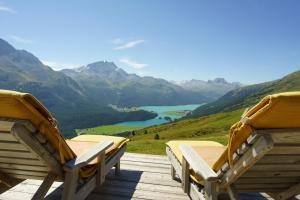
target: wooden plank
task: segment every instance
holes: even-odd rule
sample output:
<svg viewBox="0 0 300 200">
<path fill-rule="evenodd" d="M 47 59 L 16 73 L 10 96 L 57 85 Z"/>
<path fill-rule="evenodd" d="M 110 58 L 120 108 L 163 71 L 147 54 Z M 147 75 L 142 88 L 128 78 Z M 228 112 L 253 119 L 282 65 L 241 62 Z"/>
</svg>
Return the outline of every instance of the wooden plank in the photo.
<svg viewBox="0 0 300 200">
<path fill-rule="evenodd" d="M 19 141 L 31 151 L 34 152 L 41 157 L 42 160 L 46 163 L 49 168 L 51 168 L 51 171 L 56 174 L 62 176 L 62 169 L 61 165 L 39 142 L 34 136 L 35 133 L 31 133 L 25 126 L 19 123 L 16 123 L 12 129 L 12 133 L 15 137 L 19 139 Z M 27 125 L 30 126 L 30 123 Z"/>
<path fill-rule="evenodd" d="M 284 191 L 278 194 L 279 199 L 289 199 L 289 198 L 294 196 L 300 193 L 300 183 L 296 184 Z"/>
<path fill-rule="evenodd" d="M 39 200 L 44 199 L 44 198 L 51 186 L 55 180 L 57 176 L 58 175 L 53 174 L 50 172 L 45 178 L 44 180 L 32 198 L 32 200 Z"/>
<path fill-rule="evenodd" d="M 288 155 L 283 154 L 279 155 L 267 155 L 257 163 L 261 164 L 279 164 L 298 163 L 300 164 L 300 155 Z"/>
<path fill-rule="evenodd" d="M 154 160 L 152 159 L 168 160 L 167 157 L 168 156 L 162 155 L 157 155 L 147 154 L 131 153 L 126 153 L 124 156 L 124 158 L 130 157 L 137 158 L 146 158 L 150 159 Z"/>
<path fill-rule="evenodd" d="M 268 184 L 277 183 L 296 183 L 300 182 L 300 178 L 298 177 L 268 177 L 264 178 L 256 177 L 241 177 L 243 178 L 239 178 L 235 183 L 237 184 L 250 183 L 270 183 Z"/>
<path fill-rule="evenodd" d="M 131 170 L 142 171 L 146 172 L 161 173 L 168 174 L 170 173 L 170 169 L 164 168 L 156 168 L 149 166 L 150 167 L 143 165 L 145 166 L 141 166 L 137 167 L 136 166 L 123 164 L 122 167 L 128 169 L 126 170 Z"/>
<path fill-rule="evenodd" d="M 300 155 L 300 145 L 293 145 L 285 146 L 279 145 L 281 146 L 276 146 L 267 154 L 273 155 L 271 154 L 279 155 L 283 154 L 288 155 L 294 155 L 296 154 Z"/>
<path fill-rule="evenodd" d="M 45 174 L 44 176 L 37 176 L 31 175 L 17 174 L 7 174 L 9 175 L 16 178 L 21 179 L 33 179 L 42 180 L 45 178 Z"/>
<path fill-rule="evenodd" d="M 0 163 L 0 172 L 2 168 L 11 169 L 25 170 L 38 171 L 49 171 L 49 168 L 46 166 L 40 166 L 30 165 L 26 165 L 10 163 Z"/>
<path fill-rule="evenodd" d="M 300 171 L 300 164 L 257 164 L 253 166 L 251 170 L 256 171 Z"/>
<path fill-rule="evenodd" d="M 47 172 L 43 171 L 37 171 L 25 170 L 11 169 L 7 169 L 1 168 L 1 172 L 9 174 L 27 175 L 38 176 L 46 176 L 47 174 Z"/>
<path fill-rule="evenodd" d="M 18 141 L 13 135 L 12 136 L 10 132 L 6 132 L 0 131 L 0 141 L 5 141 L 14 142 L 18 142 Z"/>
<path fill-rule="evenodd" d="M 31 152 L 27 151 L 21 151 L 5 150 L 0 150 L 0 157 L 4 157 L 17 158 L 32 158 L 30 159 L 34 158 L 37 159 L 40 157 L 35 154 Z"/>
<path fill-rule="evenodd" d="M 172 152 L 170 148 L 168 147 L 166 147 L 166 153 L 170 161 L 176 172 L 179 177 L 179 179 L 182 179 L 182 169 L 181 165 L 175 156 Z"/>
<path fill-rule="evenodd" d="M 14 122 L 12 121 L 8 121 L 4 119 L 0 119 L 0 131 L 3 131 L 10 132 L 11 129 L 14 124 Z"/>
<path fill-rule="evenodd" d="M 27 151 L 30 150 L 18 142 L 1 141 L 0 141 L 0 149 L 3 150 L 16 150 L 23 151 Z"/>
<path fill-rule="evenodd" d="M 190 167 L 189 162 L 184 158 L 186 157 L 183 157 L 182 166 L 182 176 L 181 181 L 183 190 L 185 193 L 189 193 L 190 181 Z"/>
<path fill-rule="evenodd" d="M 133 161 L 121 160 L 121 165 L 125 164 L 126 165 L 141 166 L 145 166 L 145 165 L 150 167 L 161 168 L 170 169 L 171 167 L 170 162 L 169 164 L 153 163 L 148 163 L 146 164 L 141 162 L 135 161 Z"/>
<path fill-rule="evenodd" d="M 257 133 L 260 134 L 267 134 L 271 136 L 275 144 L 279 143 L 280 144 L 287 144 L 285 143 L 292 144 L 298 144 L 300 143 L 299 132 L 300 134 L 300 129 L 296 129 L 296 128 L 294 129 L 273 129 L 257 130 Z"/>
<path fill-rule="evenodd" d="M 242 176 L 244 177 L 300 177 L 300 171 L 262 171 L 264 172 L 260 171 L 249 171 Z"/>
<path fill-rule="evenodd" d="M 21 164 L 30 165 L 45 166 L 46 164 L 45 165 L 44 161 L 36 159 L 31 159 L 27 158 L 29 159 L 21 158 L 14 158 L 0 157 L 0 162 L 2 163 L 6 163 Z"/>
<path fill-rule="evenodd" d="M 79 168 L 73 168 L 73 169 L 66 172 L 65 178 L 63 186 L 62 200 L 71 200 L 75 199 L 76 195 L 75 194 L 78 182 L 79 170 Z"/>
<path fill-rule="evenodd" d="M 276 183 L 268 184 L 264 184 L 257 182 L 258 183 L 249 184 L 251 183 L 239 184 L 234 184 L 234 188 L 238 190 L 245 189 L 250 189 L 248 190 L 255 189 L 259 189 L 259 188 L 263 190 L 260 191 L 264 191 L 263 189 L 270 188 L 276 188 L 280 189 L 289 188 L 291 185 L 291 183 Z"/>
<path fill-rule="evenodd" d="M 125 181 L 110 180 L 106 180 L 104 184 L 104 186 L 109 187 L 117 187 L 130 189 L 141 190 L 154 191 L 152 192 L 158 191 L 162 193 L 169 193 L 181 195 L 185 195 L 180 187 L 169 186 L 159 185 L 146 183 L 136 182 L 138 183 Z M 99 191 L 102 189 L 100 188 L 99 188 L 94 191 Z"/>
<path fill-rule="evenodd" d="M 124 161 L 132 161 L 144 163 L 150 163 L 165 164 L 170 164 L 169 160 L 165 160 L 153 159 L 155 160 L 144 158 L 137 158 L 137 159 L 129 157 L 121 157 L 123 158 L 120 160 Z"/>
<path fill-rule="evenodd" d="M 80 188 L 76 194 L 76 198 L 74 199 L 79 200 L 86 199 L 89 194 L 95 189 L 96 185 L 96 177 L 92 177 L 91 179 Z"/>
<path fill-rule="evenodd" d="M 99 194 L 118 194 L 119 196 L 131 198 L 139 198 L 156 200 L 167 199 L 182 200 L 189 200 L 189 197 L 187 196 L 182 196 L 177 194 L 165 193 L 160 192 L 156 191 L 138 190 L 125 188 L 109 187 L 103 186 L 99 192 Z"/>
<path fill-rule="evenodd" d="M 115 176 L 112 171 L 106 178 L 108 180 L 113 180 L 126 181 L 133 182 L 138 183 L 136 182 L 144 183 L 162 185 L 173 186 L 180 187 L 180 183 L 176 181 L 170 181 L 172 180 L 168 174 L 163 174 L 144 172 L 130 171 L 122 169 L 121 173 L 119 176 Z"/>
<path fill-rule="evenodd" d="M 273 146 L 272 140 L 267 136 L 261 136 L 252 146 L 234 165 L 234 166 L 227 171 L 222 178 L 222 180 L 221 187 L 226 188 L 243 174 L 248 171 L 251 167 L 269 151 Z"/>
</svg>

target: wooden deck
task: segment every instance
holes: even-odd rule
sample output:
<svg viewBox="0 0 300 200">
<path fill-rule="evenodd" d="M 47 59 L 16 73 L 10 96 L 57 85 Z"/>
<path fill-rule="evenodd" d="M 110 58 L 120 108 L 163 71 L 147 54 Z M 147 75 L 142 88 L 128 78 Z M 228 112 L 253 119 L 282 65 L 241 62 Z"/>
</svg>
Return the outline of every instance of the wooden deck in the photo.
<svg viewBox="0 0 300 200">
<path fill-rule="evenodd" d="M 126 153 L 121 160 L 121 176 L 115 176 L 113 172 L 110 173 L 104 185 L 91 193 L 87 199 L 92 200 L 100 199 L 103 200 L 127 200 L 131 199 L 138 200 L 166 200 L 170 199 L 177 200 L 189 200 L 188 196 L 182 192 L 180 183 L 171 179 L 170 172 L 170 163 L 166 156 L 147 155 L 139 154 Z M 41 183 L 41 181 L 33 180 L 26 180 L 0 195 L 0 200 L 25 200 L 30 199 Z M 46 198 L 47 199 L 55 200 L 60 198 L 62 192 L 61 183 L 56 181 L 51 188 Z M 270 199 L 267 195 L 255 194 L 244 194 L 239 197 L 242 199 Z M 221 199 L 228 199 L 226 196 Z"/>
</svg>

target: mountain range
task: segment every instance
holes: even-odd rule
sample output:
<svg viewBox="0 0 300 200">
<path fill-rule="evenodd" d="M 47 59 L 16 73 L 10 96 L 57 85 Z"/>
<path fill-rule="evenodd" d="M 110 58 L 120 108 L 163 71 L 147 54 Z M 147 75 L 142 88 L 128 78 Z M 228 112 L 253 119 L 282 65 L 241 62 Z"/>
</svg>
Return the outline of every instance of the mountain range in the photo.
<svg viewBox="0 0 300 200">
<path fill-rule="evenodd" d="M 187 118 L 192 118 L 204 116 L 222 112 L 227 112 L 251 106 L 255 104 L 265 96 L 270 94 L 282 92 L 295 91 L 300 91 L 300 71 L 297 71 L 288 75 L 287 75 L 280 79 L 268 82 L 246 86 L 235 89 L 230 91 L 215 101 L 211 102 L 200 107 L 193 111 Z"/>
<path fill-rule="evenodd" d="M 211 99 L 217 100 L 215 99 L 217 99 L 226 93 L 234 89 L 235 89 L 239 88 L 243 86 L 241 83 L 237 82 L 228 82 L 223 78 L 215 78 L 214 80 L 210 80 L 206 81 L 193 79 L 191 80 L 176 82 L 178 85 L 187 90 L 196 91 L 200 92 L 205 96 Z"/>
<path fill-rule="evenodd" d="M 107 62 L 101 61 L 90 64 L 74 69 L 67 69 L 59 71 L 55 71 L 50 67 L 45 65 L 36 57 L 32 54 L 24 50 L 18 50 L 4 40 L 0 39 L 0 89 L 6 89 L 32 93 L 35 96 L 51 111 L 58 120 L 65 135 L 69 135 L 75 128 L 84 128 L 96 126 L 104 124 L 110 124 L 122 121 L 141 120 L 152 118 L 156 114 L 144 111 L 122 112 L 115 110 L 108 106 L 110 104 L 121 106 L 164 105 L 197 104 L 209 102 L 222 95 L 222 92 L 218 92 L 212 96 L 203 91 L 202 89 L 190 88 L 185 85 L 178 85 L 163 79 L 150 77 L 141 77 L 134 74 L 130 74 L 119 68 L 112 62 Z M 233 87 L 229 84 L 224 84 L 228 91 Z M 211 93 L 215 90 L 212 86 Z"/>
</svg>

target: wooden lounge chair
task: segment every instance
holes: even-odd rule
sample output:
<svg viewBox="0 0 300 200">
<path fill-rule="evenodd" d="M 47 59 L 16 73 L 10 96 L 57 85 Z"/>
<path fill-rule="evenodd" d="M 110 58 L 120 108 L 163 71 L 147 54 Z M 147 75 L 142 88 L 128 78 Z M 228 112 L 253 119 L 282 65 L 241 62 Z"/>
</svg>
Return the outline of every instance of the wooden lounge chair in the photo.
<svg viewBox="0 0 300 200">
<path fill-rule="evenodd" d="M 37 179 L 44 180 L 32 199 L 43 199 L 54 181 L 64 181 L 62 199 L 85 199 L 88 195 L 96 186 L 100 186 L 105 180 L 105 175 L 114 167 L 117 175 L 120 170 L 120 158 L 125 153 L 127 139 L 118 137 L 83 135 L 70 140 L 65 140 L 59 133 L 54 119 L 48 111 L 31 95 L 9 91 L 0 90 L 0 173 L 1 181 L 9 185 L 9 180 L 13 178 L 24 179 Z"/>
<path fill-rule="evenodd" d="M 244 114 L 241 121 L 235 124 L 231 129 L 229 143 L 228 147 L 224 147 L 223 153 L 218 153 L 222 145 L 210 144 L 206 144 L 202 141 L 194 142 L 182 142 L 170 141 L 166 150 L 168 156 L 172 164 L 172 176 L 174 179 L 176 173 L 181 180 L 183 189 L 193 199 L 217 199 L 219 194 L 223 193 L 227 193 L 231 199 L 238 199 L 238 193 L 263 192 L 268 194 L 275 199 L 288 199 L 295 196 L 300 193 L 300 93 L 296 92 L 294 93 L 283 93 L 266 97 L 258 104 Z M 207 152 L 198 150 L 202 149 L 208 148 Z M 212 152 L 213 148 L 217 149 L 212 154 Z"/>
</svg>

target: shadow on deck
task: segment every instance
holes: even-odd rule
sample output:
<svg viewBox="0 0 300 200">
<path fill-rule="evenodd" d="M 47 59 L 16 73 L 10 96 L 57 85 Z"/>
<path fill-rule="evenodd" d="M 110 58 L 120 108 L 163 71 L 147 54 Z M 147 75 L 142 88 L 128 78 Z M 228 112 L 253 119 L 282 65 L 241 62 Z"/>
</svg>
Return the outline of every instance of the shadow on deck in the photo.
<svg viewBox="0 0 300 200">
<path fill-rule="evenodd" d="M 118 176 L 114 176 L 113 170 L 107 177 L 104 185 L 96 189 L 88 196 L 87 200 L 93 200 L 97 199 L 106 200 L 127 200 L 131 199 L 138 200 L 165 200 L 169 199 L 176 200 L 187 200 L 190 198 L 185 194 L 183 193 L 180 183 L 171 179 L 170 172 L 170 163 L 166 156 L 149 155 L 126 153 L 121 160 L 121 174 Z M 0 195 L 0 200 L 26 200 L 31 198 L 41 183 L 41 181 L 35 180 L 26 180 Z M 46 197 L 47 200 L 55 200 L 60 199 L 62 192 L 62 183 L 56 181 L 52 186 Z M 238 199 L 270 199 L 268 196 L 257 194 L 241 194 Z M 228 199 L 227 197 L 223 197 L 220 199 Z"/>
</svg>

